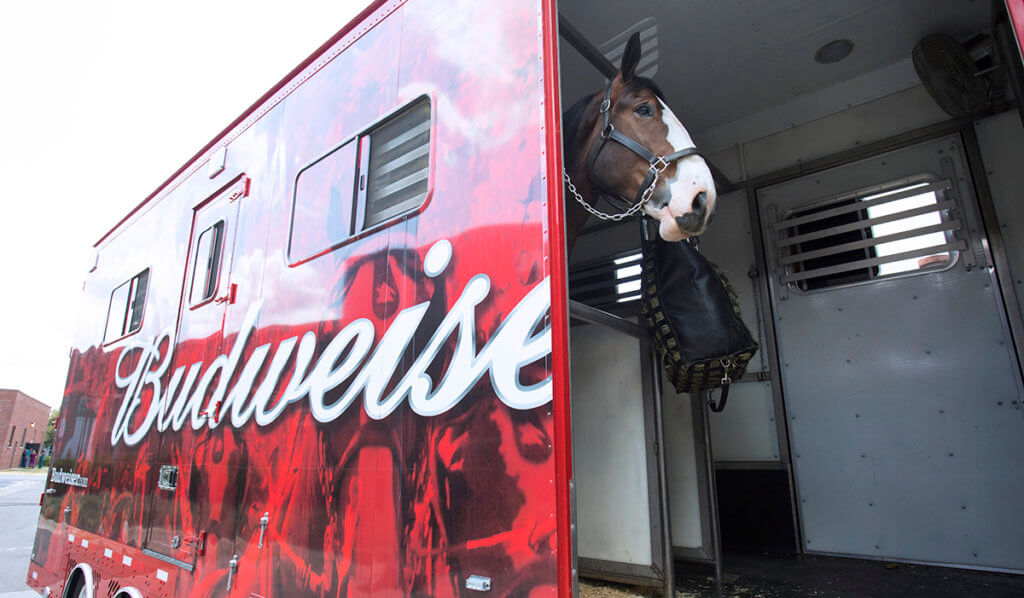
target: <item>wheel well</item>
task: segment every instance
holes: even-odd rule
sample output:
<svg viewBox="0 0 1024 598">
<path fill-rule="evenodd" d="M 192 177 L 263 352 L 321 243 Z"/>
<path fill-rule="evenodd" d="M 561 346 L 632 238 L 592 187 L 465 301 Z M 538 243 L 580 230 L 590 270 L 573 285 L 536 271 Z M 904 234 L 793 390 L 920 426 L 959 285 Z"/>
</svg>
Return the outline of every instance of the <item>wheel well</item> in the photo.
<svg viewBox="0 0 1024 598">
<path fill-rule="evenodd" d="M 120 589 L 117 594 L 115 594 L 114 598 L 143 598 L 142 593 L 137 589 L 133 587 L 129 587 Z"/>
<path fill-rule="evenodd" d="M 80 563 L 74 567 L 68 576 L 67 582 L 64 587 L 63 598 L 74 598 L 78 591 L 79 587 L 84 585 L 87 589 L 87 594 L 88 598 L 93 598 L 94 594 L 94 578 L 91 566 Z"/>
</svg>

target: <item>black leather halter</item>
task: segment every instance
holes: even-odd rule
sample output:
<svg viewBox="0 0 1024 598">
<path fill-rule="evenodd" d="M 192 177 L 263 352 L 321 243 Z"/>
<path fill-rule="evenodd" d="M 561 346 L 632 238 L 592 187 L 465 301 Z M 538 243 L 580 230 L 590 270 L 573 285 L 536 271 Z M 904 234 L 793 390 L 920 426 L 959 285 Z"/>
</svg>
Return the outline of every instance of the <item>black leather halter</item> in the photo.
<svg viewBox="0 0 1024 598">
<path fill-rule="evenodd" d="M 596 151 L 592 153 L 588 163 L 588 176 L 593 187 L 610 199 L 617 199 L 628 207 L 644 201 L 643 197 L 648 188 L 655 183 L 657 175 L 666 169 L 673 162 L 692 155 L 702 156 L 695 146 L 676 151 L 666 156 L 659 156 L 650 151 L 646 146 L 615 129 L 611 122 L 611 109 L 613 105 L 611 101 L 612 81 L 609 81 L 604 92 L 603 100 L 600 106 L 600 113 L 603 119 L 601 133 L 601 142 Z M 631 202 L 622 195 L 598 188 L 598 184 L 593 171 L 597 158 L 609 140 L 617 142 L 640 156 L 649 163 L 650 167 L 644 179 Z"/>
</svg>

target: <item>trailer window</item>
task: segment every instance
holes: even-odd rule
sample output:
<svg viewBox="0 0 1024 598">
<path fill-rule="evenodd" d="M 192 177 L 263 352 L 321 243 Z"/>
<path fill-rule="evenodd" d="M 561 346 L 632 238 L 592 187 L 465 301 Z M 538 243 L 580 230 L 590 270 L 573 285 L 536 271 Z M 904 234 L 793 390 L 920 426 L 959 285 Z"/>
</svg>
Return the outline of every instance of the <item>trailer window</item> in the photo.
<svg viewBox="0 0 1024 598">
<path fill-rule="evenodd" d="M 112 292 L 104 338 L 104 342 L 111 342 L 129 335 L 139 330 L 142 322 L 148 288 L 149 269 L 148 268 L 120 285 Z"/>
<path fill-rule="evenodd" d="M 430 98 L 420 97 L 343 143 L 301 170 L 296 179 L 289 242 L 289 259 L 293 264 L 313 258 L 339 246 L 352 237 L 416 209 L 424 203 L 429 193 L 431 110 Z"/>
<path fill-rule="evenodd" d="M 961 245 L 953 236 L 961 224 L 949 215 L 955 203 L 944 199 L 944 191 L 950 187 L 950 181 L 933 179 L 904 184 L 881 186 L 787 213 L 775 227 L 780 233 L 780 264 L 785 267 L 784 281 L 801 291 L 813 291 L 922 271 L 944 269 L 954 262 Z"/>
<path fill-rule="evenodd" d="M 202 232 L 198 239 L 193 270 L 193 275 L 190 293 L 190 303 L 194 306 L 212 298 L 217 291 L 220 271 L 223 241 L 224 221 L 222 220 Z"/>
<path fill-rule="evenodd" d="M 428 98 L 421 98 L 376 126 L 360 138 L 360 153 L 361 161 L 359 186 L 363 216 L 360 229 L 364 230 L 420 206 L 425 201 L 428 190 L 431 106 Z"/>
<path fill-rule="evenodd" d="M 290 233 L 289 256 L 293 262 L 307 259 L 338 245 L 352 236 L 353 230 L 357 141 L 353 140 L 336 149 L 301 171 L 297 178 Z"/>
</svg>

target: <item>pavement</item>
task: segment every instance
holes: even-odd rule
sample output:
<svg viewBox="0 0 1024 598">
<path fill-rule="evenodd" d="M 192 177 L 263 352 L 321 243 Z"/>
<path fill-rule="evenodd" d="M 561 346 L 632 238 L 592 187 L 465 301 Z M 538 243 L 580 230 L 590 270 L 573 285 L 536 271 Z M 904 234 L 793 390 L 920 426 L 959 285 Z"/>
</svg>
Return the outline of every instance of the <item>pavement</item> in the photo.
<svg viewBox="0 0 1024 598">
<path fill-rule="evenodd" d="M 4 530 L 0 535 L 0 598 L 39 598 L 39 594 L 28 588 L 26 581 L 39 512 L 39 500 L 45 485 L 47 469 L 29 470 L 12 470 L 0 471 L 0 522 L 3 522 Z"/>
</svg>

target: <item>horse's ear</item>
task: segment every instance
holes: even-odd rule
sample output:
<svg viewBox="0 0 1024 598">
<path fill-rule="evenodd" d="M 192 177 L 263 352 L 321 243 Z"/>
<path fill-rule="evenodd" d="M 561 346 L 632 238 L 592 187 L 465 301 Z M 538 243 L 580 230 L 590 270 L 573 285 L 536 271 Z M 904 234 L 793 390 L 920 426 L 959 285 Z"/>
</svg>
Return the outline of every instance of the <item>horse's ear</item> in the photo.
<svg viewBox="0 0 1024 598">
<path fill-rule="evenodd" d="M 623 82 L 627 82 L 633 78 L 637 66 L 641 58 L 640 32 L 636 32 L 629 38 L 624 51 L 620 68 L 621 77 Z"/>
</svg>

